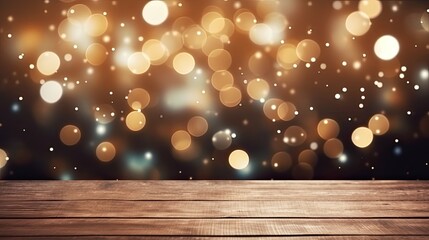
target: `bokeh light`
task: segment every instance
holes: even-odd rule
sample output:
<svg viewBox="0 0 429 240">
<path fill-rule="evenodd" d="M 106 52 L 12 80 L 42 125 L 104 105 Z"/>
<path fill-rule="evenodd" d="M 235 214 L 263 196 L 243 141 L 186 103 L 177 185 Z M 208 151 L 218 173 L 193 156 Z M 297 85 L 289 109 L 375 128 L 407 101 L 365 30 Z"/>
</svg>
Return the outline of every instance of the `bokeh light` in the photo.
<svg viewBox="0 0 429 240">
<path fill-rule="evenodd" d="M 146 72 L 150 67 L 150 61 L 149 57 L 145 54 L 141 52 L 135 52 L 128 57 L 127 65 L 130 71 L 134 74 L 142 74 Z"/>
<path fill-rule="evenodd" d="M 371 129 L 364 127 L 359 127 L 353 131 L 351 138 L 353 143 L 358 147 L 361 148 L 365 148 L 369 146 L 372 143 L 373 139 L 373 134 L 371 130 Z"/>
<path fill-rule="evenodd" d="M 145 108 L 149 105 L 150 101 L 150 97 L 149 92 L 142 88 L 134 88 L 136 89 L 131 90 L 127 96 L 127 102 L 130 107 L 135 110 L 140 110 Z"/>
<path fill-rule="evenodd" d="M 110 142 L 103 142 L 99 144 L 96 149 L 96 155 L 99 160 L 103 162 L 109 162 L 115 158 L 116 154 L 116 149 L 114 145 Z"/>
<path fill-rule="evenodd" d="M 372 132 L 375 135 L 382 135 L 386 133 L 389 129 L 390 124 L 388 118 L 385 116 L 381 114 L 374 114 L 369 121 L 368 126 L 368 127 Z"/>
<path fill-rule="evenodd" d="M 6 152 L 2 149 L 0 149 L 0 169 L 4 167 L 7 163 L 9 159 L 9 157 L 8 157 Z"/>
<path fill-rule="evenodd" d="M 247 153 L 243 150 L 239 149 L 231 152 L 228 159 L 231 167 L 238 170 L 241 170 L 247 167 L 249 163 L 249 157 Z"/>
<path fill-rule="evenodd" d="M 377 57 L 378 57 L 382 60 L 387 60 L 385 61 L 391 60 L 396 57 L 399 52 L 400 48 L 400 46 L 398 40 L 394 37 L 390 35 L 385 35 L 377 39 L 374 46 L 374 51 Z"/>
<path fill-rule="evenodd" d="M 143 18 L 148 24 L 153 25 L 159 25 L 161 24 L 168 18 L 169 12 L 167 4 L 163 1 L 157 0 L 153 0 L 146 3 L 142 11 L 142 14 Z"/>
<path fill-rule="evenodd" d="M 187 131 L 181 130 L 177 130 L 171 137 L 171 143 L 173 147 L 177 150 L 182 151 L 188 149 L 191 145 L 191 140 L 192 140 L 190 135 Z"/>
<path fill-rule="evenodd" d="M 274 171 L 280 172 L 284 172 L 290 169 L 291 168 L 293 163 L 292 158 L 287 152 L 278 152 L 274 154 L 271 159 L 271 167 L 272 167 Z"/>
<path fill-rule="evenodd" d="M 81 132 L 79 128 L 73 125 L 65 125 L 61 130 L 59 136 L 62 142 L 66 145 L 70 146 L 75 145 L 80 141 L 81 137 Z"/>
<path fill-rule="evenodd" d="M 229 132 L 230 131 L 222 130 L 217 132 L 212 136 L 212 143 L 215 148 L 219 150 L 224 150 L 230 147 L 232 143 L 232 138 Z"/>
<path fill-rule="evenodd" d="M 339 125 L 335 120 L 326 118 L 328 119 L 323 119 L 318 123 L 317 127 L 317 131 L 319 135 L 322 139 L 327 140 L 332 138 L 336 138 L 338 136 L 340 129 Z"/>
<path fill-rule="evenodd" d="M 41 86 L 40 91 L 40 95 L 43 100 L 47 103 L 51 103 L 49 104 L 55 103 L 60 100 L 63 94 L 63 89 L 61 85 L 56 81 L 47 81 Z"/>
<path fill-rule="evenodd" d="M 348 32 L 355 36 L 361 36 L 368 32 L 370 28 L 371 24 L 370 18 L 366 15 L 366 13 L 360 11 L 356 11 L 349 14 L 349 15 L 346 20 L 345 26 L 346 26 Z"/>
<path fill-rule="evenodd" d="M 199 137 L 204 135 L 207 132 L 208 128 L 208 123 L 206 119 L 200 116 L 195 116 L 188 120 L 187 129 L 190 134 L 195 137 Z"/>
<path fill-rule="evenodd" d="M 132 131 L 139 131 L 144 128 L 144 127 L 146 124 L 146 119 L 145 115 L 141 112 L 137 111 L 131 111 L 127 116 L 125 122 L 127 127 Z"/>
<path fill-rule="evenodd" d="M 189 74 L 194 68 L 195 66 L 195 62 L 194 57 L 190 54 L 186 52 L 181 52 L 174 57 L 173 62 L 173 66 L 176 72 L 183 75 Z"/>
<path fill-rule="evenodd" d="M 43 74 L 44 75 L 48 76 L 53 74 L 56 73 L 60 66 L 60 59 L 56 53 L 49 51 L 45 52 L 44 52 L 38 57 L 36 65 L 39 72 Z"/>
<path fill-rule="evenodd" d="M 381 1 L 377 0 L 360 0 L 358 5 L 359 11 L 363 12 L 364 13 L 369 17 L 372 19 L 378 17 L 382 11 L 382 5 Z"/>
</svg>

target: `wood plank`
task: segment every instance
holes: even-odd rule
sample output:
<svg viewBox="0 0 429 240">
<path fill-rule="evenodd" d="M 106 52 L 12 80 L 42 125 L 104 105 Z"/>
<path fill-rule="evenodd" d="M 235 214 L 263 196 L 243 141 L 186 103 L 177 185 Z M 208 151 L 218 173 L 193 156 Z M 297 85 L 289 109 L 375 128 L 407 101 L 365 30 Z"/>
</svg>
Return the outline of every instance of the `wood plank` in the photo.
<svg viewBox="0 0 429 240">
<path fill-rule="evenodd" d="M 365 202 L 359 201 L 151 201 L 93 200 L 87 201 L 78 200 L 74 201 L 0 201 L 0 218 L 82 218 L 86 217 L 91 218 L 267 218 L 271 217 L 278 218 L 396 218 L 429 217 L 429 201 L 369 201 Z"/>
<path fill-rule="evenodd" d="M 65 181 L 0 181 L 0 201 L 25 200 L 99 200 L 103 199 L 108 200 L 241 200 L 245 201 L 260 200 L 282 200 L 291 198 L 297 201 L 306 200 L 328 201 L 333 200 L 342 200 L 351 201 L 355 200 L 366 201 L 376 200 L 397 201 L 409 200 L 422 201 L 429 201 L 429 181 Z"/>
<path fill-rule="evenodd" d="M 238 237 L 224 237 L 220 236 L 212 237 L 196 237 L 188 236 L 184 237 L 176 236 L 170 237 L 172 236 L 145 236 L 144 239 L 147 240 L 180 240 L 184 239 L 197 240 L 243 240 L 241 239 L 250 240 L 277 240 L 281 239 L 296 240 L 393 240 L 391 239 L 400 240 L 425 240 L 429 239 L 429 236 L 397 236 L 399 235 L 391 236 L 364 236 L 360 235 L 358 236 L 313 236 L 309 237 L 291 236 L 283 237 L 285 236 L 274 237 L 276 236 L 264 237 L 248 237 L 244 236 Z M 142 239 L 142 236 L 54 236 L 32 237 L 27 237 L 0 237 L 0 239 L 17 240 L 25 239 L 40 240 L 50 239 L 61 240 L 77 240 L 86 239 L 109 240 L 131 240 Z"/>
<path fill-rule="evenodd" d="M 0 236 L 69 236 L 90 235 L 147 236 L 219 236 L 277 236 L 340 235 L 392 235 L 429 235 L 429 219 L 326 219 L 322 221 L 318 219 L 112 219 L 108 218 L 92 219 L 85 218 L 79 219 L 0 219 Z"/>
</svg>

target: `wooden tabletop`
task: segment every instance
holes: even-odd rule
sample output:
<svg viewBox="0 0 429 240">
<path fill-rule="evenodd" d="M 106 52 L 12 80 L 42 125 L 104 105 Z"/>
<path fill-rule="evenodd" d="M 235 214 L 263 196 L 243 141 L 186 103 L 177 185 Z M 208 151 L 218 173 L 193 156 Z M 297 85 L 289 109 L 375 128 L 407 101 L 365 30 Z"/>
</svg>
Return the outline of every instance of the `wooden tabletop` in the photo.
<svg viewBox="0 0 429 240">
<path fill-rule="evenodd" d="M 287 236 L 295 239 L 429 239 L 429 181 L 0 181 L 0 238 L 13 239 L 31 238 L 36 239 L 138 239 L 142 237 L 146 239 L 243 239 L 274 239 Z"/>
</svg>

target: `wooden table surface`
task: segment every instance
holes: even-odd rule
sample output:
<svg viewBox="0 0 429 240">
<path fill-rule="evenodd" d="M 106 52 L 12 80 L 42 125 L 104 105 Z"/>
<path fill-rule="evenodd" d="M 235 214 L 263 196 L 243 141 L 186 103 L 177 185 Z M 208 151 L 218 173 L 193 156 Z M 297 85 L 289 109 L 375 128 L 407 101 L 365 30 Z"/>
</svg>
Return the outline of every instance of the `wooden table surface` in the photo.
<svg viewBox="0 0 429 240">
<path fill-rule="evenodd" d="M 142 237 L 146 239 L 262 239 L 276 239 L 287 236 L 296 239 L 429 239 L 429 181 L 0 181 L 0 238 L 9 239 L 99 239 L 138 239 Z"/>
</svg>

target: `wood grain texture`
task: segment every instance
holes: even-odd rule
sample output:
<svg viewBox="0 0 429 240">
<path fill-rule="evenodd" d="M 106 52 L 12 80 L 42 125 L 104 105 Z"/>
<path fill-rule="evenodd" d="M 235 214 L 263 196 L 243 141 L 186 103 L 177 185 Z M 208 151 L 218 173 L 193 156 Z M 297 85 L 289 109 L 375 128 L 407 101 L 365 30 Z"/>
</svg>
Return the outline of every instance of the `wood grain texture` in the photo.
<svg viewBox="0 0 429 240">
<path fill-rule="evenodd" d="M 0 192 L 1 200 L 21 200 L 25 199 L 38 200 L 165 200 L 284 200 L 290 198 L 297 200 L 315 200 L 319 201 L 330 200 L 357 200 L 364 201 L 377 200 L 400 201 L 404 200 L 429 201 L 429 184 L 425 181 L 31 181 L 31 184 L 27 181 L 0 181 Z"/>
<path fill-rule="evenodd" d="M 429 181 L 0 181 L 0 239 L 141 239 L 219 239 L 277 239 L 288 236 L 296 240 L 311 239 L 324 239 L 328 240 L 345 239 L 429 239 Z"/>
<path fill-rule="evenodd" d="M 231 218 L 400 218 L 425 217 L 429 216 L 429 201 L 368 201 L 363 204 L 361 201 L 240 201 L 143 201 L 105 200 L 45 201 L 0 201 L 0 218 L 117 218 Z"/>
</svg>

